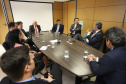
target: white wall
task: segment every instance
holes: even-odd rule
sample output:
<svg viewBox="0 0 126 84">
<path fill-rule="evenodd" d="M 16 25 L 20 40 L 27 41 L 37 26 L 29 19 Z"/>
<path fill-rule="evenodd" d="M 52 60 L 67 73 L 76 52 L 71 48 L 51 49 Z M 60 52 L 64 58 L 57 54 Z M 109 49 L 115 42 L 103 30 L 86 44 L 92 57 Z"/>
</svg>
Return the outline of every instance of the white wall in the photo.
<svg viewBox="0 0 126 84">
<path fill-rule="evenodd" d="M 36 20 L 41 27 L 42 31 L 44 31 L 51 30 L 51 29 L 53 25 L 53 18 L 52 7 L 52 3 L 38 3 L 28 2 L 24 2 L 10 1 L 13 14 L 14 20 L 15 22 L 20 21 L 24 22 L 23 23 L 23 29 L 24 27 L 25 31 L 29 31 L 29 25 L 31 25 L 33 20 Z"/>
</svg>

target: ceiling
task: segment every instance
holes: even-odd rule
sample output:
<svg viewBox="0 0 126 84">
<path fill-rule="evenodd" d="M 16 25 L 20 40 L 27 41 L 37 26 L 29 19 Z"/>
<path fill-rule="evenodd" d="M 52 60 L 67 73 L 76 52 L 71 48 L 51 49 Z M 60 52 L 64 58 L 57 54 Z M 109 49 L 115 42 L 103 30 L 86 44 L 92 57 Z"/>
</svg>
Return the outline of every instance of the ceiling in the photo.
<svg viewBox="0 0 126 84">
<path fill-rule="evenodd" d="M 17 1 L 35 1 L 35 2 L 66 2 L 66 1 L 74 1 L 74 0 L 17 0 Z M 15 0 L 16 1 L 16 0 Z"/>
</svg>

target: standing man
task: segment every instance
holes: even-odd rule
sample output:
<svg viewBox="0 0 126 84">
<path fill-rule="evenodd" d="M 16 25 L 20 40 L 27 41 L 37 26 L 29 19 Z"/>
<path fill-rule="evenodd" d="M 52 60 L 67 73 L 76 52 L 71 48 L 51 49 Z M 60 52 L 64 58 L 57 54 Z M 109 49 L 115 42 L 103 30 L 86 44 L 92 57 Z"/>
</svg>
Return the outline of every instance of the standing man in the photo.
<svg viewBox="0 0 126 84">
<path fill-rule="evenodd" d="M 95 57 L 94 55 L 89 55 L 87 60 L 89 61 L 90 67 L 92 71 L 96 76 L 97 74 L 97 77 L 96 82 L 88 82 L 83 84 L 126 84 L 126 59 L 125 61 L 126 57 L 126 53 L 125 40 L 125 35 L 124 31 L 120 28 L 116 27 L 113 27 L 109 29 L 106 32 L 106 44 L 109 49 L 111 49 L 111 51 L 110 51 L 104 55 L 103 56 L 102 58 Z"/>
<path fill-rule="evenodd" d="M 79 23 L 79 18 L 75 18 L 74 20 L 74 24 L 72 24 L 70 29 L 71 33 L 72 34 L 70 34 L 72 38 L 77 34 L 79 33 L 81 36 L 81 25 Z"/>
<path fill-rule="evenodd" d="M 29 32 L 30 34 L 35 33 L 40 33 L 41 29 L 40 25 L 37 24 L 37 21 L 34 20 L 32 25 L 30 25 L 29 30 Z"/>
<path fill-rule="evenodd" d="M 63 34 L 64 29 L 64 25 L 62 23 L 61 25 L 61 20 L 59 19 L 57 19 L 57 24 L 54 24 L 53 29 L 52 27 L 52 32 L 60 32 L 60 34 Z"/>
</svg>

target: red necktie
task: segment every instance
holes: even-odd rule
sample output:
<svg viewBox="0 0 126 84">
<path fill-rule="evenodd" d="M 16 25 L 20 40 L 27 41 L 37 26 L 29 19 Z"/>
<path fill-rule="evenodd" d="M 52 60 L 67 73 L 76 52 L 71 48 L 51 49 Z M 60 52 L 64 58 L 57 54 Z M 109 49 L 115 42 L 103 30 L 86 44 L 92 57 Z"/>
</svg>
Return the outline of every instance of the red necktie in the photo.
<svg viewBox="0 0 126 84">
<path fill-rule="evenodd" d="M 38 33 L 36 26 L 35 27 L 35 33 Z"/>
</svg>

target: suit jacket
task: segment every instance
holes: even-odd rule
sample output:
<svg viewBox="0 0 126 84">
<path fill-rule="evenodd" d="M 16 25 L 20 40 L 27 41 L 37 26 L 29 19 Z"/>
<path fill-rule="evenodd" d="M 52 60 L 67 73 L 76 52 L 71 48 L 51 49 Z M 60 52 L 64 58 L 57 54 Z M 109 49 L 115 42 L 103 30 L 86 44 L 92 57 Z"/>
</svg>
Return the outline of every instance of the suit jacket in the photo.
<svg viewBox="0 0 126 84">
<path fill-rule="evenodd" d="M 78 23 L 75 29 L 75 35 L 76 34 L 78 33 L 81 34 L 81 25 L 79 24 Z M 74 31 L 71 29 L 74 29 L 75 24 L 72 24 L 70 29 L 71 33 L 71 35 Z"/>
<path fill-rule="evenodd" d="M 34 25 L 30 25 L 29 28 L 29 32 L 30 34 L 35 33 Z M 40 25 L 37 25 L 38 30 L 40 33 L 41 29 Z"/>
<path fill-rule="evenodd" d="M 9 47 L 10 45 L 10 38 L 9 40 L 10 32 L 12 31 L 9 31 L 6 36 L 5 38 L 5 42 L 6 42 Z"/>
<path fill-rule="evenodd" d="M 59 30 L 60 34 L 63 34 L 64 29 L 64 25 L 62 24 L 60 24 L 60 26 Z M 54 24 L 53 29 L 52 27 L 52 32 L 56 32 L 57 28 L 57 24 Z"/>
<path fill-rule="evenodd" d="M 106 54 L 101 58 L 100 57 L 98 64 L 100 65 L 95 64 L 97 63 L 93 61 L 90 62 L 90 66 L 93 73 L 98 76 L 96 82 L 100 82 L 102 84 L 126 84 L 126 47 L 122 47 L 124 46 L 120 47 L 116 47 L 112 49 L 114 50 L 112 50 Z"/>
<path fill-rule="evenodd" d="M 28 34 L 26 33 L 24 29 L 21 29 L 21 30 L 28 39 Z"/>
<path fill-rule="evenodd" d="M 93 37 L 91 37 L 93 33 L 94 35 L 95 31 L 92 31 L 91 35 L 88 35 L 87 38 L 89 41 L 89 43 L 88 44 L 93 47 L 97 49 L 99 49 L 99 48 L 102 43 L 103 39 L 103 34 L 101 29 L 100 31 L 96 33 Z"/>
<path fill-rule="evenodd" d="M 0 84 L 58 84 L 56 80 L 52 81 L 51 83 L 45 82 L 44 83 L 41 79 L 37 79 L 32 81 L 21 83 L 15 83 L 11 81 L 8 77 L 6 77 L 2 79 Z"/>
</svg>

